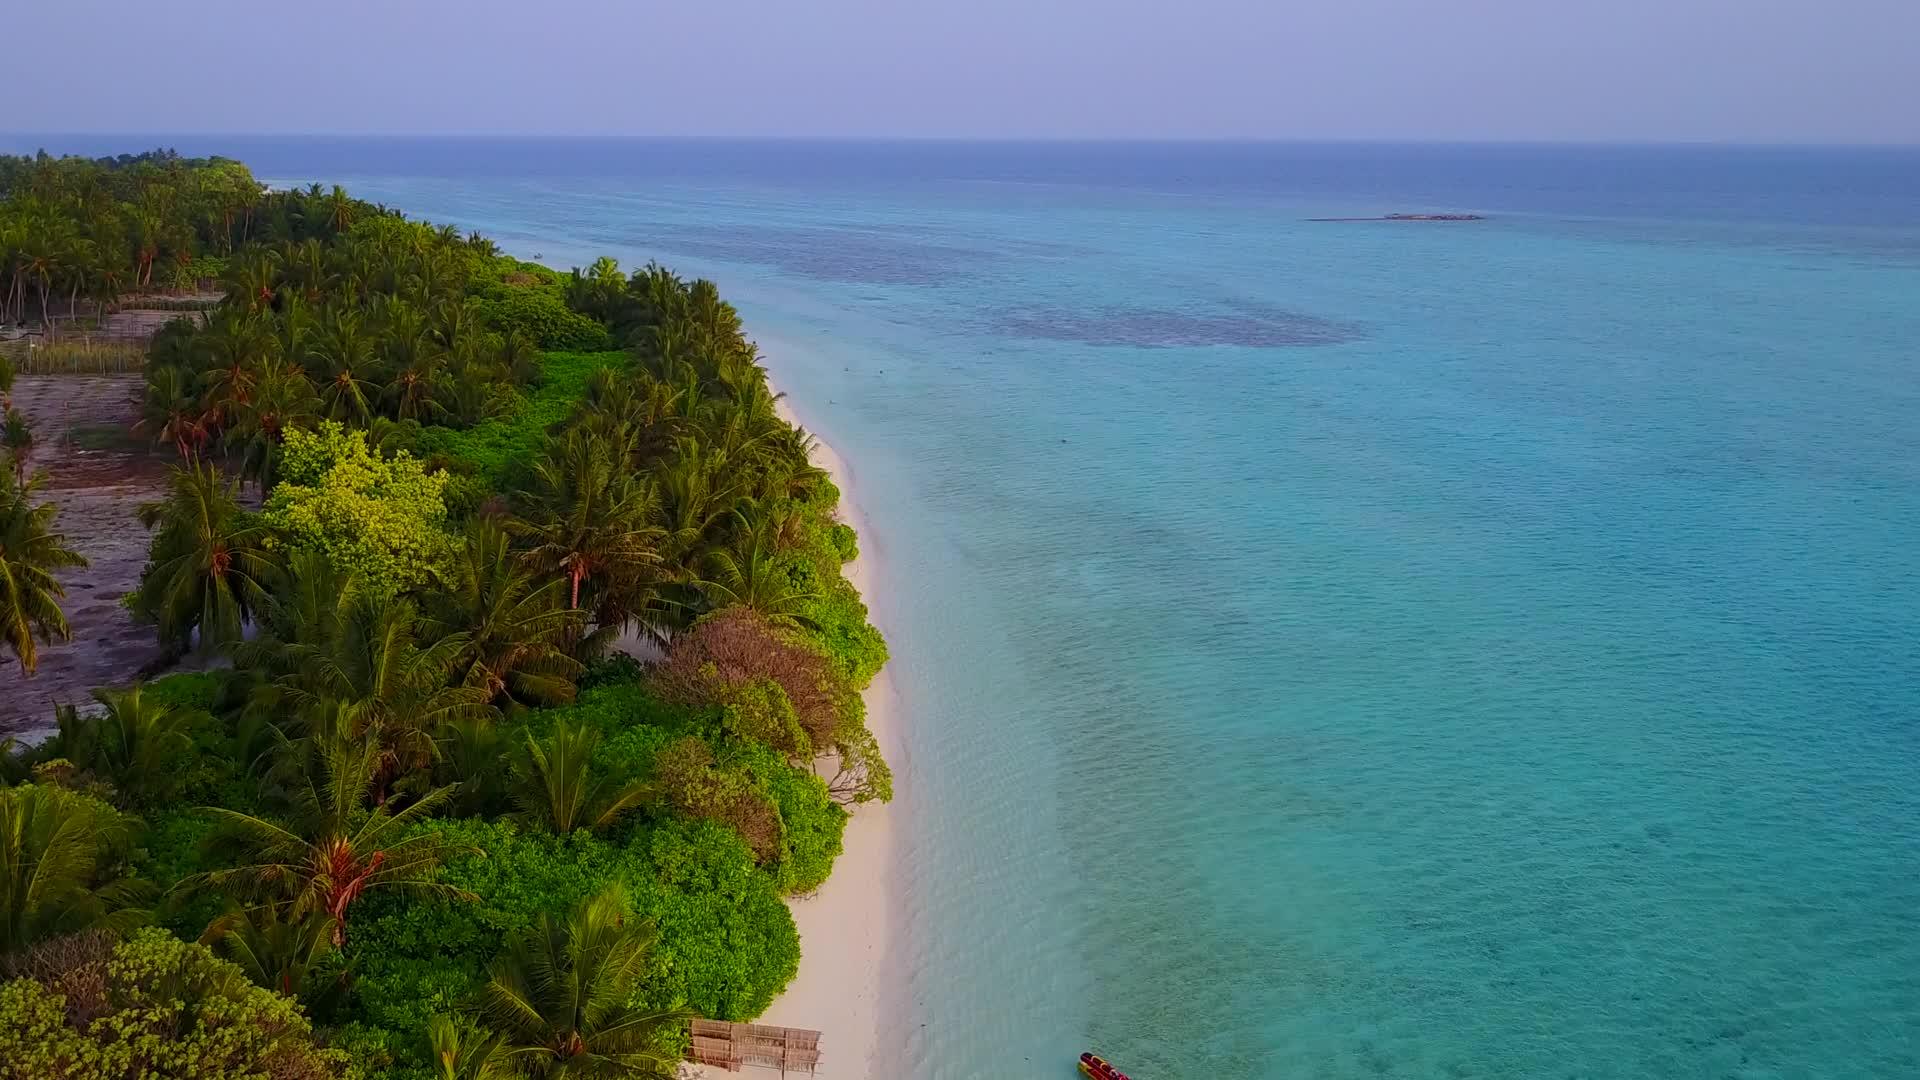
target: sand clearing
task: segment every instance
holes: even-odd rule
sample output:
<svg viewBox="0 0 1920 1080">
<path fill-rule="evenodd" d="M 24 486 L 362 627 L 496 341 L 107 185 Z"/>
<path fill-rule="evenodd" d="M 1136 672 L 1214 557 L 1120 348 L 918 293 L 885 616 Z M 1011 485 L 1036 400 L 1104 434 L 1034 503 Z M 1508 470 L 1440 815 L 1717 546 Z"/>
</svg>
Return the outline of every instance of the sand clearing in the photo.
<svg viewBox="0 0 1920 1080">
<path fill-rule="evenodd" d="M 13 393 L 14 404 L 30 419 L 36 441 L 30 464 L 48 473 L 49 485 L 42 497 L 60 505 L 56 527 L 91 564 L 58 574 L 68 594 L 61 605 L 72 629 L 72 640 L 42 645 L 37 676 L 24 680 L 10 653 L 1 663 L 0 735 L 14 734 L 30 742 L 52 732 L 55 703 L 89 703 L 92 688 L 125 685 L 163 656 L 152 628 L 137 622 L 121 603 L 121 596 L 136 587 L 147 560 L 149 533 L 135 517 L 140 504 L 163 497 L 170 455 L 148 453 L 124 432 L 136 418 L 145 378 L 132 374 L 85 376 L 17 376 Z"/>
</svg>

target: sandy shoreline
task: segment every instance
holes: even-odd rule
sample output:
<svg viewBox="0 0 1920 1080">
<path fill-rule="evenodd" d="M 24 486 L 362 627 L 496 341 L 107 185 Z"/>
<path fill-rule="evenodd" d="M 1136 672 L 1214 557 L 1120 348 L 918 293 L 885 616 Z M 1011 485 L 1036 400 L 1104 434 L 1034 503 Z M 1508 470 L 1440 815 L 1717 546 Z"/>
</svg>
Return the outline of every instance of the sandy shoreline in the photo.
<svg viewBox="0 0 1920 1080">
<path fill-rule="evenodd" d="M 788 901 L 801 939 L 802 961 L 796 978 L 759 1019 L 763 1023 L 821 1030 L 822 1075 L 849 1080 L 874 1078 L 878 1042 L 883 965 L 894 930 L 895 813 L 886 804 L 871 803 L 855 808 L 845 833 L 844 847 L 826 884 L 813 895 Z M 829 472 L 841 493 L 839 516 L 859 533 L 861 556 L 845 568 L 846 576 L 871 606 L 875 594 L 875 538 L 857 503 L 851 468 L 834 449 L 816 436 L 815 463 Z M 898 777 L 902 772 L 898 698 L 885 668 L 865 693 L 868 723 Z M 784 399 L 777 407 L 788 422 L 801 423 Z"/>
</svg>

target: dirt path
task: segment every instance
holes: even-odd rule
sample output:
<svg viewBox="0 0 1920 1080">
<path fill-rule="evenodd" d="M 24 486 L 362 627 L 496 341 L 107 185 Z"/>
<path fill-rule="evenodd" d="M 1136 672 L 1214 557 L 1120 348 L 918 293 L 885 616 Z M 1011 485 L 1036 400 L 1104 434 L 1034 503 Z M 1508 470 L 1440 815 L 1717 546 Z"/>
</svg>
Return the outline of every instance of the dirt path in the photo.
<svg viewBox="0 0 1920 1080">
<path fill-rule="evenodd" d="M 51 730 L 54 703 L 86 701 L 93 687 L 123 685 L 161 655 L 152 628 L 136 623 L 119 600 L 137 585 L 146 558 L 149 535 L 135 517 L 138 506 L 163 495 L 167 460 L 142 451 L 126 432 L 136 418 L 143 377 L 136 375 L 76 376 L 21 376 L 15 382 L 13 402 L 30 419 L 36 439 L 32 467 L 46 470 L 51 480 L 44 494 L 61 506 L 56 526 L 91 565 L 60 575 L 68 594 L 62 606 L 74 633 L 71 642 L 42 645 L 37 675 L 25 680 L 10 654 L 0 658 L 0 733 L 32 736 Z"/>
</svg>

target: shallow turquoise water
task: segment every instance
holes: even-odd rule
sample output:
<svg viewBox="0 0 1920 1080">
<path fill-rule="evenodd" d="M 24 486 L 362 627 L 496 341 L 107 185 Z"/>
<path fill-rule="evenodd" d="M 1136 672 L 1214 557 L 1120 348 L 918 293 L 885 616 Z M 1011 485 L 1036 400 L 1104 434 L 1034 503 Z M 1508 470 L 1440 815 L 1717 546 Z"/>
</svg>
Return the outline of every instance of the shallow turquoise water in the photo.
<svg viewBox="0 0 1920 1080">
<path fill-rule="evenodd" d="M 1330 148 L 1302 157 L 1174 148 L 988 148 L 713 144 L 609 146 L 312 141 L 233 147 L 265 176 L 325 180 L 565 265 L 605 252 L 715 277 L 743 309 L 804 416 L 853 461 L 886 591 L 877 601 L 906 705 L 903 992 L 884 1033 L 893 1076 L 1058 1078 L 1092 1044 L 1144 1080 L 1260 1077 L 1843 1077 L 1920 1075 L 1920 204 L 1920 154 Z M 1457 208 L 1495 215 L 1472 225 L 1326 224 L 1311 216 Z"/>
</svg>

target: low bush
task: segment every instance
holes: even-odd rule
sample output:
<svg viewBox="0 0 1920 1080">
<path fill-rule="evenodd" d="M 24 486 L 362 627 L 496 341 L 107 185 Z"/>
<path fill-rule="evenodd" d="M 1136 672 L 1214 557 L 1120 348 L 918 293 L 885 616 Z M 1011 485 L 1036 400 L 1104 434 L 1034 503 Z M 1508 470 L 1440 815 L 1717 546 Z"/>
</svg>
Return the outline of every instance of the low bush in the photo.
<svg viewBox="0 0 1920 1080">
<path fill-rule="evenodd" d="M 521 333 L 536 341 L 542 349 L 585 352 L 610 350 L 614 343 L 606 327 L 597 320 L 569 309 L 557 290 L 534 285 L 505 285 L 477 302 L 492 328 L 502 333 Z"/>
<path fill-rule="evenodd" d="M 752 852 L 737 835 L 712 823 L 672 822 L 637 831 L 622 841 L 603 839 L 583 829 L 561 837 L 499 821 L 433 820 L 418 827 L 439 831 L 451 845 L 485 853 L 454 856 L 443 869 L 441 880 L 475 895 L 477 900 L 424 903 L 392 897 L 369 897 L 353 939 L 358 970 L 353 1003 L 365 1022 L 350 1039 L 370 1053 L 387 1053 L 400 1067 L 422 1067 L 417 1037 L 429 1016 L 463 1008 L 484 979 L 485 968 L 507 936 L 530 927 L 537 913 L 562 911 L 609 884 L 620 884 L 630 899 L 634 917 L 655 921 L 661 934 L 643 990 L 645 1003 L 655 1007 L 684 1006 L 705 1017 L 744 1020 L 760 1014 L 798 970 L 798 934 L 770 876 L 757 870 Z"/>
<path fill-rule="evenodd" d="M 655 751 L 651 777 L 661 801 L 681 816 L 721 823 L 746 840 L 760 863 L 777 862 L 785 850 L 785 829 L 778 809 L 760 776 L 736 763 L 719 761 L 704 738 L 689 735 L 673 740 Z"/>
<path fill-rule="evenodd" d="M 104 932 L 50 941 L 9 962 L 10 973 L 20 976 L 0 985 L 0 1080 L 190 1080 L 347 1080 L 360 1075 L 344 1052 L 317 1047 L 309 1021 L 291 999 L 254 986 L 236 966 L 215 957 L 207 947 L 185 943 L 160 930 L 146 928 L 119 942 Z"/>
<path fill-rule="evenodd" d="M 780 628 L 747 607 L 731 607 L 704 618 L 690 630 L 678 636 L 656 672 L 655 685 L 665 699 L 688 705 L 719 705 L 727 707 L 735 736 L 762 742 L 801 762 L 832 748 L 855 709 L 856 693 L 822 650 L 805 643 L 795 631 Z"/>
</svg>

